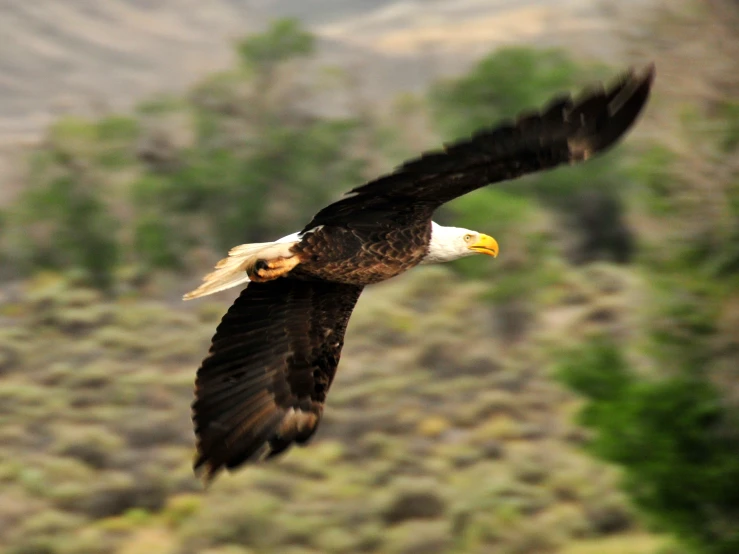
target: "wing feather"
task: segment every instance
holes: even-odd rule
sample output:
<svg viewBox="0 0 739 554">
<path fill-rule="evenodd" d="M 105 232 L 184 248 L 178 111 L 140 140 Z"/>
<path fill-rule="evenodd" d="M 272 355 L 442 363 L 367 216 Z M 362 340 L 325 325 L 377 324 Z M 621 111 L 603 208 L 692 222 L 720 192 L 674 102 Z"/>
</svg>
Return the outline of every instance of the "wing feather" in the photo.
<svg viewBox="0 0 739 554">
<path fill-rule="evenodd" d="M 314 433 L 320 420 L 326 395 L 339 361 L 345 328 L 363 287 L 318 281 L 306 281 L 283 278 L 263 283 L 250 283 L 223 318 L 213 338 L 210 352 L 198 370 L 193 407 L 193 420 L 197 437 L 198 456 L 194 468 L 209 481 L 223 468 L 232 469 L 244 463 L 278 455 L 294 442 L 303 443 Z"/>
<path fill-rule="evenodd" d="M 647 102 L 655 73 L 654 65 L 650 65 L 640 72 L 628 71 L 606 89 L 601 85 L 591 87 L 577 98 L 562 96 L 555 98 L 539 112 L 522 113 L 515 120 L 503 122 L 475 134 L 469 139 L 446 145 L 442 151 L 428 152 L 399 166 L 395 171 L 350 191 L 347 196 L 321 210 L 305 228 L 309 229 L 319 225 L 360 226 L 364 224 L 396 224 L 410 213 L 429 215 L 442 204 L 486 185 L 567 164 L 578 163 L 613 146 L 635 122 Z"/>
</svg>

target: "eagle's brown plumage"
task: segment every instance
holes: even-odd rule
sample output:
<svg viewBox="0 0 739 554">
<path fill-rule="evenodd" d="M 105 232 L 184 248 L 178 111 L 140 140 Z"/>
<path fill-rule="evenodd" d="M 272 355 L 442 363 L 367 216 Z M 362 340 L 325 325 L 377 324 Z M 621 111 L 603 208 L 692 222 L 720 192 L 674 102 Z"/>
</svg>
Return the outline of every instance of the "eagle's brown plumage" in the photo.
<svg viewBox="0 0 739 554">
<path fill-rule="evenodd" d="M 278 268 L 267 274 L 270 281 L 249 283 L 218 326 L 209 353 L 198 370 L 193 415 L 199 455 L 194 467 L 210 480 L 221 468 L 233 469 L 246 462 L 274 456 L 295 442 L 304 443 L 313 435 L 319 423 L 327 393 L 336 372 L 348 320 L 364 286 L 393 277 L 420 263 L 429 249 L 432 213 L 442 204 L 486 185 L 562 165 L 578 163 L 614 145 L 634 123 L 647 101 L 654 75 L 653 65 L 638 73 L 628 72 L 608 88 L 595 87 L 574 100 L 568 96 L 554 100 L 540 112 L 526 114 L 483 131 L 469 139 L 446 146 L 444 151 L 428 153 L 399 167 L 395 172 L 352 190 L 348 196 L 324 208 L 314 217 L 288 251 L 293 255 L 283 275 Z"/>
</svg>

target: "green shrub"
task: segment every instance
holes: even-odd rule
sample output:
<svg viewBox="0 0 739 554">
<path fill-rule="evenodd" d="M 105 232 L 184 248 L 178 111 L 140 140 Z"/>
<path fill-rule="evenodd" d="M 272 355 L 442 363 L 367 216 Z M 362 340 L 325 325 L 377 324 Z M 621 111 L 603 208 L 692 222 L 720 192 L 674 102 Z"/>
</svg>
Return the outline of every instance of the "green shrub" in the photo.
<svg viewBox="0 0 739 554">
<path fill-rule="evenodd" d="M 624 262 L 631 260 L 634 248 L 633 237 L 623 218 L 622 197 L 628 188 L 629 180 L 619 161 L 618 152 L 571 167 L 565 167 L 498 184 L 492 189 L 472 194 L 451 204 L 449 208 L 464 221 L 474 220 L 473 213 L 488 214 L 483 228 L 500 225 L 521 215 L 523 205 L 516 206 L 513 200 L 500 197 L 507 192 L 514 198 L 526 197 L 537 200 L 565 216 L 567 228 L 577 235 L 578 245 L 569 257 L 579 263 L 602 259 Z M 576 64 L 563 50 L 545 50 L 523 47 L 500 48 L 481 61 L 466 76 L 441 83 L 431 90 L 430 99 L 435 122 L 445 139 L 453 140 L 469 136 L 483 127 L 496 125 L 501 119 L 509 119 L 524 111 L 540 108 L 555 95 L 573 91 L 587 80 L 601 79 L 605 74 L 599 68 Z"/>
<path fill-rule="evenodd" d="M 565 382 L 589 400 L 580 413 L 581 423 L 597 432 L 589 447 L 599 457 L 622 466 L 625 470 L 624 485 L 637 506 L 663 528 L 675 534 L 698 551 L 714 554 L 729 554 L 739 550 L 739 521 L 736 507 L 739 503 L 739 489 L 735 486 L 739 479 L 739 434 L 735 431 L 736 415 L 722 402 L 718 393 L 702 373 L 702 365 L 691 365 L 695 358 L 678 363 L 671 374 L 654 380 L 638 378 L 630 371 L 622 354 L 614 344 L 598 341 L 579 351 L 571 353 L 562 364 L 560 373 Z"/>
<path fill-rule="evenodd" d="M 74 170 L 34 185 L 19 199 L 17 223 L 25 228 L 25 233 L 17 232 L 19 256 L 26 265 L 57 269 L 68 267 L 83 268 L 93 286 L 108 288 L 112 282 L 112 271 L 119 257 L 119 248 L 116 237 L 118 223 L 102 199 L 102 193 L 88 182 L 85 176 Z"/>
<path fill-rule="evenodd" d="M 585 76 L 593 76 L 594 71 L 586 71 L 582 66 L 577 64 L 562 50 L 553 49 L 545 50 L 527 47 L 504 47 L 483 58 L 468 74 L 460 78 L 441 82 L 431 90 L 430 97 L 436 120 L 446 138 L 454 138 L 469 135 L 485 124 L 492 124 L 501 119 L 512 117 L 522 110 L 528 110 L 541 105 L 550 99 L 553 94 L 566 92 L 576 85 L 580 87 Z"/>
<path fill-rule="evenodd" d="M 288 18 L 284 18 L 273 22 L 266 32 L 248 37 L 239 43 L 237 50 L 242 62 L 248 66 L 256 66 L 262 68 L 272 68 L 277 64 L 301 56 L 306 56 L 312 54 L 314 49 L 315 38 L 309 33 L 302 29 L 299 20 Z"/>
<path fill-rule="evenodd" d="M 188 253 L 198 247 L 222 252 L 242 242 L 272 240 L 301 228 L 317 210 L 362 179 L 363 161 L 351 148 L 360 126 L 352 119 L 323 118 L 305 113 L 299 105 L 308 92 L 275 70 L 293 58 L 312 55 L 314 38 L 293 20 L 279 20 L 264 33 L 247 37 L 238 46 L 241 66 L 206 79 L 183 99 L 160 98 L 142 106 L 133 117 L 114 115 L 91 121 L 79 118 L 63 118 L 49 130 L 47 141 L 32 154 L 26 191 L 3 219 L 2 258 L 26 274 L 44 268 L 83 271 L 89 283 L 101 289 L 111 289 L 118 264 L 130 264 L 145 272 L 157 269 L 182 269 L 188 265 Z M 278 88 L 281 101 L 273 101 Z"/>
</svg>

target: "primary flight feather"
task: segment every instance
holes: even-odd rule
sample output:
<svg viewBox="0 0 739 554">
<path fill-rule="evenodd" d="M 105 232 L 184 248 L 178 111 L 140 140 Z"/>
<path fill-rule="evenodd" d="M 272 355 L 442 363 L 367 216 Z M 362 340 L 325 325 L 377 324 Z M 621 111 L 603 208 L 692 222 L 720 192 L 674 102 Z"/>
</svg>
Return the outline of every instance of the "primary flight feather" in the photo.
<svg viewBox="0 0 739 554">
<path fill-rule="evenodd" d="M 349 318 L 364 287 L 394 277 L 419 264 L 445 262 L 478 253 L 498 256 L 498 243 L 490 236 L 466 229 L 440 226 L 431 220 L 434 212 L 440 205 L 481 187 L 561 165 L 578 163 L 613 146 L 632 126 L 648 100 L 655 72 L 652 64 L 639 72 L 629 71 L 608 87 L 596 86 L 575 99 L 570 96 L 555 99 L 539 112 L 529 113 L 486 129 L 463 141 L 448 145 L 442 151 L 427 153 L 398 167 L 394 172 L 356 188 L 345 197 L 322 209 L 301 231 L 270 243 L 246 244 L 233 248 L 198 289 L 184 296 L 187 300 L 247 283 L 218 326 L 209 352 L 197 372 L 193 413 L 198 453 L 194 469 L 209 481 L 223 468 L 231 470 L 245 463 L 275 457 L 294 443 L 305 444 L 318 428 L 327 394 L 337 369 Z"/>
</svg>

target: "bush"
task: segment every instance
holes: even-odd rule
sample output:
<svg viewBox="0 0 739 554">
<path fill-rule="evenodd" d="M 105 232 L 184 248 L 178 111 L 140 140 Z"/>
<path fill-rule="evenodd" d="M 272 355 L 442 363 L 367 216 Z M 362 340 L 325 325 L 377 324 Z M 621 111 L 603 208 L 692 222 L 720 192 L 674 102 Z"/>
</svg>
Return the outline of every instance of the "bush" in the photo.
<svg viewBox="0 0 739 554">
<path fill-rule="evenodd" d="M 483 59 L 467 74 L 460 78 L 441 82 L 431 89 L 430 98 L 436 121 L 445 137 L 450 139 L 469 135 L 478 129 L 481 124 L 492 124 L 500 119 L 512 117 L 522 110 L 528 110 L 543 104 L 554 94 L 569 91 L 574 85 L 581 86 L 584 77 L 593 75 L 593 71 L 584 70 L 583 66 L 577 64 L 562 50 L 553 49 L 545 50 L 526 47 L 507 47 L 498 49 Z"/>
<path fill-rule="evenodd" d="M 560 373 L 565 382 L 589 400 L 580 414 L 581 423 L 597 432 L 589 447 L 599 457 L 622 466 L 625 470 L 624 486 L 636 504 L 659 525 L 680 537 L 699 551 L 714 554 L 729 554 L 739 550 L 739 515 L 736 510 L 739 500 L 739 456 L 739 435 L 735 430 L 736 416 L 722 403 L 717 391 L 704 377 L 699 365 L 676 366 L 674 374 L 655 380 L 638 379 L 629 369 L 621 352 L 613 344 L 597 341 L 583 350 L 570 354 L 562 365 Z"/>
<path fill-rule="evenodd" d="M 292 20 L 279 20 L 263 34 L 250 36 L 239 44 L 240 65 L 233 70 L 206 79 L 182 100 L 161 99 L 142 105 L 134 117 L 110 116 L 93 122 L 77 118 L 63 118 L 49 130 L 46 143 L 31 156 L 26 192 L 0 222 L 3 228 L 2 258 L 26 274 L 42 268 L 83 270 L 88 281 L 100 289 L 111 289 L 119 263 L 146 273 L 157 269 L 183 270 L 193 260 L 187 255 L 198 247 L 222 252 L 237 244 L 274 239 L 302 228 L 314 213 L 344 190 L 361 183 L 363 164 L 351 147 L 359 126 L 353 119 L 321 118 L 306 111 L 305 100 L 311 90 L 292 81 L 287 72 L 275 71 L 296 57 L 312 55 L 314 38 Z"/>
<path fill-rule="evenodd" d="M 72 168 L 46 173 L 45 179 L 32 183 L 28 191 L 21 196 L 12 231 L 14 238 L 13 252 L 25 267 L 36 267 L 57 269 L 74 267 L 84 270 L 91 284 L 99 288 L 108 289 L 112 283 L 112 272 L 118 260 L 119 248 L 116 235 L 119 224 L 103 201 L 102 192 L 96 188 L 82 169 Z"/>
<path fill-rule="evenodd" d="M 599 158 L 571 167 L 564 167 L 498 185 L 493 189 L 477 192 L 451 203 L 448 209 L 455 213 L 464 222 L 477 219 L 474 213 L 487 214 L 486 226 L 506 227 L 506 222 L 515 223 L 526 209 L 523 197 L 536 200 L 566 217 L 567 227 L 577 235 L 578 246 L 571 254 L 572 260 L 580 263 L 601 259 L 625 262 L 631 260 L 634 244 L 620 206 L 629 181 L 615 154 L 610 152 L 606 158 Z M 577 64 L 563 51 L 513 47 L 497 50 L 477 64 L 470 73 L 458 79 L 443 82 L 432 89 L 430 100 L 436 124 L 445 140 L 454 140 L 471 135 L 482 127 L 494 125 L 504 119 L 510 119 L 522 112 L 541 108 L 555 95 L 575 91 L 584 81 L 600 79 L 605 74 L 598 68 Z M 505 193 L 514 198 L 504 198 Z"/>
<path fill-rule="evenodd" d="M 313 36 L 301 28 L 299 20 L 288 18 L 276 20 L 265 33 L 252 36 L 240 41 L 237 50 L 243 63 L 249 66 L 255 66 L 263 68 L 270 68 L 279 63 L 300 56 L 306 56 L 313 53 L 315 40 Z"/>
</svg>

